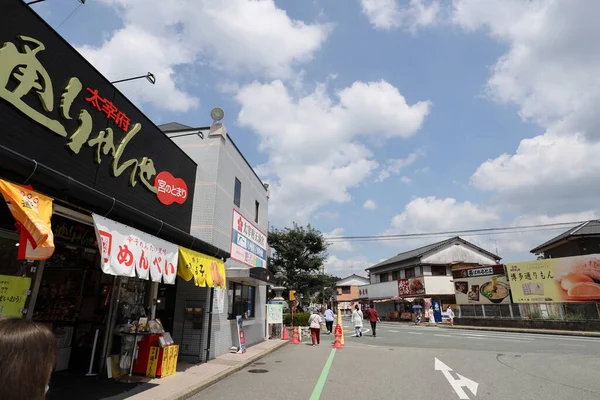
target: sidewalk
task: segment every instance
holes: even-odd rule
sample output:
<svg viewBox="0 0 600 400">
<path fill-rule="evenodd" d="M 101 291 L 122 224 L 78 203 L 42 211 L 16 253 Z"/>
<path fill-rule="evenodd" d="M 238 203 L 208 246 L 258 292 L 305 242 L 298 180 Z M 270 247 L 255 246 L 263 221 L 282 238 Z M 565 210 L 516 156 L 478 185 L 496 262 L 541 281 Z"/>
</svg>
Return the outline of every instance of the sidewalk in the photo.
<svg viewBox="0 0 600 400">
<path fill-rule="evenodd" d="M 478 330 L 479 331 L 498 331 L 502 332 L 525 333 L 542 334 L 553 335 L 576 336 L 596 337 L 600 338 L 600 332 L 574 331 L 557 330 L 539 329 L 516 328 L 500 327 L 485 327 L 475 326 L 455 325 L 453 326 L 446 325 L 438 327 L 449 329 Z"/>
<path fill-rule="evenodd" d="M 481 326 L 459 325 L 450 326 L 446 322 L 435 325 L 431 325 L 427 322 L 417 325 L 413 322 L 384 321 L 380 323 L 385 325 L 390 324 L 398 325 L 399 324 L 408 325 L 412 327 L 433 327 L 445 329 L 460 329 L 467 330 L 490 331 L 537 334 L 560 335 L 567 336 L 600 337 L 600 332 L 576 331 L 560 330 L 538 329 L 519 328 L 501 327 L 485 327 Z"/>
<path fill-rule="evenodd" d="M 248 348 L 245 354 L 228 353 L 218 357 L 206 363 L 197 365 L 193 364 L 179 363 L 177 367 L 177 374 L 161 379 L 144 378 L 144 383 L 121 395 L 102 399 L 105 400 L 121 400 L 125 399 L 132 400 L 182 400 L 191 397 L 207 387 L 246 367 L 263 357 L 285 346 L 289 341 L 275 339 L 265 341 Z"/>
</svg>

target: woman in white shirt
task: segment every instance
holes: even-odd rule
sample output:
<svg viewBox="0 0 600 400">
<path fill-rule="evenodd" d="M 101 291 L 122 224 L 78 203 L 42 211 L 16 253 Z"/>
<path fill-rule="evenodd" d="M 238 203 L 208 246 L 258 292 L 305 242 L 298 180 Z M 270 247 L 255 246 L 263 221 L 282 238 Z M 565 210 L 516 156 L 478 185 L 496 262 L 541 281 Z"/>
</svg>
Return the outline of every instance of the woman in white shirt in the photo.
<svg viewBox="0 0 600 400">
<path fill-rule="evenodd" d="M 318 310 L 315 309 L 309 319 L 309 325 L 311 332 L 312 345 L 315 346 L 315 344 L 320 344 L 320 333 L 322 322 L 322 317 L 318 314 Z"/>
<path fill-rule="evenodd" d="M 355 330 L 355 336 L 357 337 L 362 336 L 363 316 L 363 314 L 358 305 L 356 305 L 354 310 L 352 314 L 352 322 L 354 326 Z"/>
</svg>

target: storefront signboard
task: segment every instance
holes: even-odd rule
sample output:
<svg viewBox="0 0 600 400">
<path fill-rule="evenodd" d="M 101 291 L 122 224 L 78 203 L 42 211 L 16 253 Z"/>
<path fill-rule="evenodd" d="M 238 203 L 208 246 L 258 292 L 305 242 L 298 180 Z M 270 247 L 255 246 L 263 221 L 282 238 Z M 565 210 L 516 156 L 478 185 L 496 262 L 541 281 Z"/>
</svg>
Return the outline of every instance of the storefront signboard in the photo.
<svg viewBox="0 0 600 400">
<path fill-rule="evenodd" d="M 231 247 L 231 258 L 253 267 L 266 267 L 267 245 L 267 237 L 257 228 L 237 211 L 233 210 L 232 240 Z"/>
<path fill-rule="evenodd" d="M 4 198 L 11 213 L 15 219 L 20 233 L 20 237 L 18 253 L 18 259 L 37 260 L 45 260 L 51 257 L 55 251 L 53 233 L 51 229 L 52 199 L 34 191 L 29 188 L 11 183 L 7 181 L 0 179 L 0 193 Z"/>
<path fill-rule="evenodd" d="M 514 303 L 520 303 L 582 302 L 596 302 L 600 300 L 600 254 L 594 254 L 571 257 L 559 258 L 506 264 L 506 270 Z"/>
<path fill-rule="evenodd" d="M 31 284 L 31 278 L 5 275 L 0 275 L 0 317 L 22 317 L 22 312 L 20 311 L 24 308 L 28 296 Z"/>
<path fill-rule="evenodd" d="M 226 280 L 225 267 L 223 261 L 182 247 L 179 247 L 179 268 L 176 274 L 187 281 L 194 280 L 194 284 L 199 287 L 212 287 L 226 289 Z"/>
<path fill-rule="evenodd" d="M 242 316 L 237 315 L 239 316 L 236 316 L 237 328 L 239 347 L 238 353 L 246 353 L 245 338 L 243 327 L 243 321 Z"/>
<path fill-rule="evenodd" d="M 101 260 L 101 266 L 104 273 L 114 275 L 132 277 L 137 276 L 142 279 L 146 279 L 150 277 L 153 282 L 163 282 L 167 284 L 175 284 L 178 265 L 178 246 L 115 221 L 93 214 L 97 238 L 97 242 L 102 255 Z"/>
<path fill-rule="evenodd" d="M 425 294 L 425 285 L 423 279 L 419 278 L 411 278 L 407 279 L 402 279 L 398 280 L 398 296 L 416 295 Z"/>
<path fill-rule="evenodd" d="M 283 308 L 282 304 L 268 304 L 267 307 L 267 323 L 270 324 L 279 324 L 283 322 Z"/>
<path fill-rule="evenodd" d="M 190 225 L 196 164 L 102 75 L 33 11 L 20 0 L 4 0 L 0 17 L 0 116 L 0 145 L 53 169 L 130 206 L 137 208 L 188 233 Z M 39 190 L 52 196 L 60 195 L 52 186 L 33 173 L 30 182 Z M 46 183 L 47 187 L 37 188 Z"/>
<path fill-rule="evenodd" d="M 466 305 L 467 304 L 510 304 L 510 292 L 503 265 L 490 266 L 458 269 L 452 271 L 455 291 L 456 304 Z"/>
</svg>

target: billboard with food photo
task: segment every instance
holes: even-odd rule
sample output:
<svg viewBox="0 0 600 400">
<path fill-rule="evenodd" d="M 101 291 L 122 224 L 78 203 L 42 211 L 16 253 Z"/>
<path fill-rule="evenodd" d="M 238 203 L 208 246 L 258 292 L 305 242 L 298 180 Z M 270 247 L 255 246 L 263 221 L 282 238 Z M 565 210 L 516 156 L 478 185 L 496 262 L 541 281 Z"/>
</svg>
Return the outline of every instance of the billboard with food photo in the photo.
<svg viewBox="0 0 600 400">
<path fill-rule="evenodd" d="M 411 278 L 407 279 L 398 279 L 398 295 L 401 296 L 412 295 L 425 294 L 425 287 L 424 282 L 422 278 Z"/>
<path fill-rule="evenodd" d="M 455 289 L 456 304 L 510 304 L 510 295 L 509 286 L 503 265 L 493 265 L 481 267 L 457 269 L 452 271 Z"/>
<path fill-rule="evenodd" d="M 600 300 L 600 254 L 587 255 L 507 264 L 506 268 L 514 303 L 582 302 L 594 302 Z"/>
</svg>

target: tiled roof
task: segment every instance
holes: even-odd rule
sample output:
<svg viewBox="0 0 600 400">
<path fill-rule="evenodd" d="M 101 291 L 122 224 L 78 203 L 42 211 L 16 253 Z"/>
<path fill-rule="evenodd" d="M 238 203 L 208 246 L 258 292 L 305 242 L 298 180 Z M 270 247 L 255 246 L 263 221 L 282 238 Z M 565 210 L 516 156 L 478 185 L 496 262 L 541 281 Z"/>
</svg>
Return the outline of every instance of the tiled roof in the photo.
<svg viewBox="0 0 600 400">
<path fill-rule="evenodd" d="M 570 229 L 563 233 L 534 248 L 530 252 L 534 254 L 537 254 L 541 252 L 546 248 L 570 237 L 577 237 L 595 235 L 600 235 L 600 220 L 590 220 Z"/>
<path fill-rule="evenodd" d="M 496 259 L 500 259 L 497 255 L 489 252 L 457 236 L 445 240 L 428 245 L 412 250 L 401 253 L 389 259 L 388 259 L 366 269 L 369 270 L 388 265 L 395 264 L 412 259 L 421 257 L 430 252 L 455 241 L 459 241 L 475 248 L 481 252 Z"/>
</svg>

